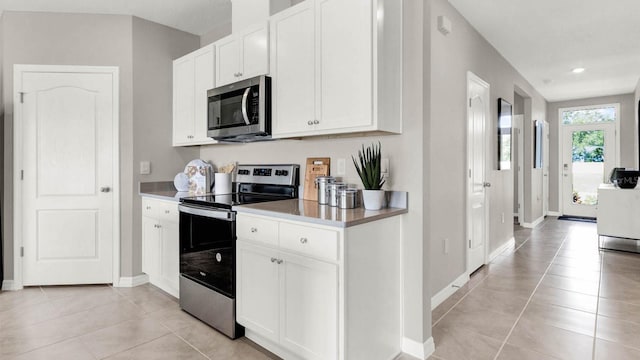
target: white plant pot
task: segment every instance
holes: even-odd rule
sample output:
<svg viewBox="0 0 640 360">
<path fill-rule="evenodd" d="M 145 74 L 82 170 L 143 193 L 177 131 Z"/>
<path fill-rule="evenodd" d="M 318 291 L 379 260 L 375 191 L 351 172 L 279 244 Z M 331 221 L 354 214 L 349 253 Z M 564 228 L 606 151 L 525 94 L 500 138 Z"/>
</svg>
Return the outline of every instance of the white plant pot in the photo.
<svg viewBox="0 0 640 360">
<path fill-rule="evenodd" d="M 378 210 L 382 209 L 385 205 L 385 190 L 362 190 L 363 203 L 366 210 Z"/>
</svg>

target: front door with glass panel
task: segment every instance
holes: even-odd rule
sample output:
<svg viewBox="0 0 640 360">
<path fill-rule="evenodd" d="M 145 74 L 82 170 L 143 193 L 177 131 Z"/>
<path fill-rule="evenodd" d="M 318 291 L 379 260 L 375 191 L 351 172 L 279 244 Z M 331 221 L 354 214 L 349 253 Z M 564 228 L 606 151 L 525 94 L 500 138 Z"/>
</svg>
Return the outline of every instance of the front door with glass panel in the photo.
<svg viewBox="0 0 640 360">
<path fill-rule="evenodd" d="M 607 182 L 607 177 L 617 163 L 616 124 L 618 107 L 613 105 L 596 108 L 561 109 L 560 117 L 563 122 L 561 176 L 562 174 L 563 214 L 571 216 L 596 217 L 597 195 L 597 190 L 600 184 Z"/>
</svg>

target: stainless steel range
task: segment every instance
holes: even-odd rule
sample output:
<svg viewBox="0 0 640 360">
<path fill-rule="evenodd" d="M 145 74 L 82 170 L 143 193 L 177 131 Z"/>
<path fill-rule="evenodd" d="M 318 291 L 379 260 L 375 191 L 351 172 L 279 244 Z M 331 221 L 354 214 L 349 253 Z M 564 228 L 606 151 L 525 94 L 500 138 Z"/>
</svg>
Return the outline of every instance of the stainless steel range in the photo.
<svg viewBox="0 0 640 360">
<path fill-rule="evenodd" d="M 242 165 L 238 166 L 234 193 L 226 195 L 208 195 L 182 198 L 179 206 L 180 214 L 179 228 L 180 234 L 180 307 L 231 338 L 236 338 L 243 335 L 244 329 L 235 322 L 235 267 L 236 227 L 234 205 L 298 198 L 299 165 L 287 165 Z"/>
</svg>

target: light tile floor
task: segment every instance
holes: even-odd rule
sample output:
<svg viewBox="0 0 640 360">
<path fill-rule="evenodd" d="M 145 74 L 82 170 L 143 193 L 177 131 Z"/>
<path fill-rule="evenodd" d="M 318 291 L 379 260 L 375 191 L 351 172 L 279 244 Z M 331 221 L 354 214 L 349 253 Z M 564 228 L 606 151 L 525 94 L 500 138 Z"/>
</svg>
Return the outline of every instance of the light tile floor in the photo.
<svg viewBox="0 0 640 360">
<path fill-rule="evenodd" d="M 599 251 L 595 224 L 565 221 L 549 218 L 535 229 L 516 228 L 516 247 L 507 251 L 475 273 L 468 283 L 432 312 L 434 338 L 437 348 L 430 360 L 496 359 L 504 360 L 589 359 L 640 359 L 640 254 Z M 28 288 L 22 291 L 0 293 L 0 359 L 90 359 L 278 359 L 245 338 L 232 341 L 180 310 L 176 300 L 154 287 L 147 285 L 134 288 L 114 288 L 107 286 L 49 287 Z M 411 356 L 403 355 L 397 359 L 410 360 Z M 635 243 L 625 244 L 635 248 Z"/>
<path fill-rule="evenodd" d="M 640 359 L 640 254 L 599 250 L 595 223 L 560 221 L 555 218 L 548 218 L 535 229 L 515 228 L 516 247 L 506 251 L 493 261 L 476 272 L 468 283 L 432 312 L 433 324 L 432 333 L 437 348 L 431 359 L 448 360 L 481 359 L 517 360 L 576 359 L 582 360 L 601 359 Z M 635 242 L 625 241 L 620 246 L 640 250 Z"/>
</svg>

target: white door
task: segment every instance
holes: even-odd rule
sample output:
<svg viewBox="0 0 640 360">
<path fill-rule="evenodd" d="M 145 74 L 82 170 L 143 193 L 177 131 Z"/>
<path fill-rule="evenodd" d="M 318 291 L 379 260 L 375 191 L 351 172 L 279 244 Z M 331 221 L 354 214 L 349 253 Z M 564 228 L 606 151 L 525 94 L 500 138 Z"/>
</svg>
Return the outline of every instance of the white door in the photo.
<svg viewBox="0 0 640 360">
<path fill-rule="evenodd" d="M 467 141 L 468 153 L 468 209 L 467 213 L 468 219 L 467 224 L 468 242 L 467 271 L 471 273 L 483 265 L 486 259 L 487 219 L 486 188 L 491 186 L 486 180 L 487 139 L 486 124 L 490 114 L 489 99 L 489 84 L 473 74 L 468 72 L 468 137 Z"/>
<path fill-rule="evenodd" d="M 523 133 L 524 115 L 513 115 L 513 122 L 515 142 L 514 147 L 517 150 L 514 158 L 515 163 L 513 168 L 515 172 L 515 187 L 514 185 L 515 192 L 514 196 L 516 201 L 514 212 L 518 218 L 518 223 L 521 224 L 524 218 L 524 178 L 523 174 L 524 166 L 524 144 Z"/>
<path fill-rule="evenodd" d="M 615 131 L 615 123 L 598 123 L 563 126 L 562 157 L 563 215 L 571 216 L 596 217 L 597 195 L 597 189 L 601 183 L 607 182 L 607 178 L 617 162 L 617 155 Z"/>
<path fill-rule="evenodd" d="M 23 267 L 23 285 L 85 284 L 90 283 L 111 283 L 113 279 L 113 247 L 118 235 L 114 228 L 114 203 L 116 195 L 112 190 L 118 183 L 113 170 L 117 163 L 114 139 L 117 135 L 117 68 L 15 66 L 16 89 L 23 99 L 16 103 L 16 123 L 20 123 L 15 144 L 23 147 L 17 151 L 16 171 L 23 169 L 23 179 L 17 187 L 22 189 L 16 198 L 21 200 L 21 223 L 17 224 L 24 249 Z"/>
<path fill-rule="evenodd" d="M 549 200 L 549 149 L 550 151 L 549 142 L 549 124 L 546 120 L 543 123 L 543 165 L 542 163 L 543 171 L 543 216 L 546 216 L 548 214 Z"/>
</svg>

